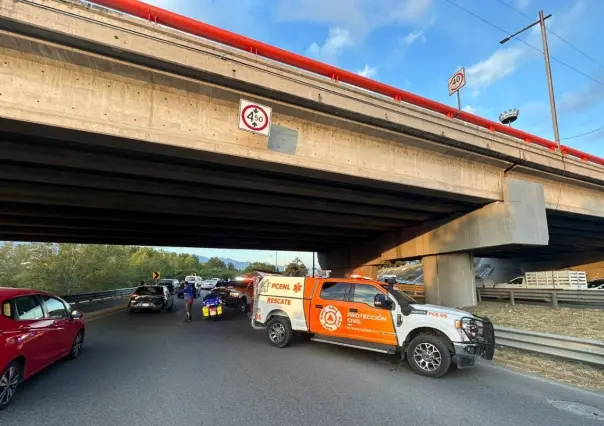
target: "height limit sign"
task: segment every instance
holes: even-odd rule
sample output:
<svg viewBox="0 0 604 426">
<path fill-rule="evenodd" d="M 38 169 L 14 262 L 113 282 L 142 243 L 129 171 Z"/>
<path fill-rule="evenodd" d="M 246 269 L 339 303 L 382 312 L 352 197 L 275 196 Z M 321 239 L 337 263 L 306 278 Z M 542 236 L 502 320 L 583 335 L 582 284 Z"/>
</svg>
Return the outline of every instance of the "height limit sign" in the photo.
<svg viewBox="0 0 604 426">
<path fill-rule="evenodd" d="M 270 132 L 272 108 L 242 99 L 240 100 L 239 115 L 239 124 L 238 122 L 239 129 L 261 135 L 269 136 Z"/>
</svg>

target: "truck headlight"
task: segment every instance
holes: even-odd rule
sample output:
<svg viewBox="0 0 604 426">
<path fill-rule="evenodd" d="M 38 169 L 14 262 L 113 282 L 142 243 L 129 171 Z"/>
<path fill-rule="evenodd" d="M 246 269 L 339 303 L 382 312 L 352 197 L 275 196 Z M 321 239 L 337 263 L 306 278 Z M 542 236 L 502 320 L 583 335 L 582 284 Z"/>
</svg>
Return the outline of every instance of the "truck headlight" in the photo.
<svg viewBox="0 0 604 426">
<path fill-rule="evenodd" d="M 238 292 L 232 292 L 229 294 L 233 297 L 239 297 L 240 295 L 240 293 Z"/>
<path fill-rule="evenodd" d="M 456 321 L 456 326 L 459 330 L 462 335 L 462 339 L 465 336 L 468 340 L 472 341 L 476 340 L 478 336 L 479 328 L 476 320 L 472 318 L 467 318 L 467 317 L 460 320 Z"/>
</svg>

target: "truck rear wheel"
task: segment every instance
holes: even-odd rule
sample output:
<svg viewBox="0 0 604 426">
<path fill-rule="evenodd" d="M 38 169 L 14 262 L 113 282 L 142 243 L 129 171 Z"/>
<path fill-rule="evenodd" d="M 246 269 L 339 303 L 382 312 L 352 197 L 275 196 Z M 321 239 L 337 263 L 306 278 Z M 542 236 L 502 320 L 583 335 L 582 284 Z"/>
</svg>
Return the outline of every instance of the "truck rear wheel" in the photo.
<svg viewBox="0 0 604 426">
<path fill-rule="evenodd" d="M 282 348 L 290 344 L 294 336 L 290 321 L 287 317 L 276 316 L 271 319 L 268 324 L 266 329 L 269 342 L 273 345 L 277 347 Z"/>
<path fill-rule="evenodd" d="M 442 337 L 431 335 L 423 334 L 414 338 L 410 343 L 407 349 L 407 359 L 410 366 L 414 372 L 420 375 L 435 378 L 443 377 L 449 370 L 451 363 L 451 356 L 447 343 Z"/>
</svg>

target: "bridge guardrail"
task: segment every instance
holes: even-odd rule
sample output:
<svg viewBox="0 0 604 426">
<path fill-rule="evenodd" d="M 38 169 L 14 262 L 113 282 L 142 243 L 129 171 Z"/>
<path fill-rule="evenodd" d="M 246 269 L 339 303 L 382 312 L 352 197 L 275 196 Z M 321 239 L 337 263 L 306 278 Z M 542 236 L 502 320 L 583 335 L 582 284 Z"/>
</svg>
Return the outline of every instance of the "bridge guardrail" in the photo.
<svg viewBox="0 0 604 426">
<path fill-rule="evenodd" d="M 455 119 L 518 139 L 527 143 L 532 143 L 553 151 L 559 150 L 562 155 L 569 155 L 581 160 L 604 166 L 604 159 L 564 145 L 559 146 L 553 141 L 478 116 L 400 89 L 340 68 L 240 35 L 140 1 L 118 0 L 91 0 L 91 2 L 99 5 L 150 21 L 181 31 L 211 40 L 241 50 L 320 75 L 330 78 L 335 81 L 345 83 L 389 97 L 396 102 L 405 102 L 446 116 L 451 119 Z"/>
<path fill-rule="evenodd" d="M 511 329 L 495 326 L 495 330 L 496 344 L 504 346 L 543 354 L 555 356 L 567 359 L 600 365 L 604 365 L 604 341 L 582 339 L 573 337 L 556 335 L 525 330 Z"/>
<path fill-rule="evenodd" d="M 424 285 L 402 284 L 395 284 L 395 288 L 400 290 L 417 300 L 419 302 L 425 300 Z"/>
<path fill-rule="evenodd" d="M 71 304 L 77 304 L 83 302 L 88 302 L 116 297 L 120 297 L 131 294 L 137 288 L 135 287 L 131 288 L 127 288 L 96 292 L 76 294 L 61 297 L 67 302 Z"/>
<path fill-rule="evenodd" d="M 570 303 L 590 306 L 596 308 L 600 308 L 604 307 L 604 291 L 594 290 L 573 290 L 551 289 L 517 289 L 477 288 L 477 297 L 479 302 L 485 299 L 496 301 L 508 301 L 514 306 L 516 300 L 536 301 L 550 304 L 555 308 L 559 307 L 559 303 Z"/>
</svg>

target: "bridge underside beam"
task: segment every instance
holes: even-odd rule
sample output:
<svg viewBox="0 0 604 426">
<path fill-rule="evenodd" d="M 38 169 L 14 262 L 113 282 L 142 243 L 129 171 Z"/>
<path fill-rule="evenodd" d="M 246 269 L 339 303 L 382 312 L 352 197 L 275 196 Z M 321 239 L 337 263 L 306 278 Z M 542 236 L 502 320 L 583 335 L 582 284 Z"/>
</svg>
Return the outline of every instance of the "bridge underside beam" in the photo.
<svg viewBox="0 0 604 426">
<path fill-rule="evenodd" d="M 320 258 L 321 265 L 339 273 L 356 273 L 362 271 L 366 273 L 377 274 L 376 266 L 386 261 L 402 259 L 422 259 L 424 263 L 424 282 L 427 302 L 457 307 L 470 306 L 475 304 L 474 289 L 474 267 L 471 253 L 476 250 L 486 250 L 507 249 L 511 247 L 546 246 L 549 241 L 549 237 L 543 188 L 540 184 L 510 179 L 506 179 L 503 202 L 495 202 L 436 226 L 432 225 L 432 230 L 426 226 L 410 230 L 404 230 L 397 235 L 387 234 L 382 238 L 361 246 L 353 246 L 348 248 L 322 254 Z"/>
</svg>

